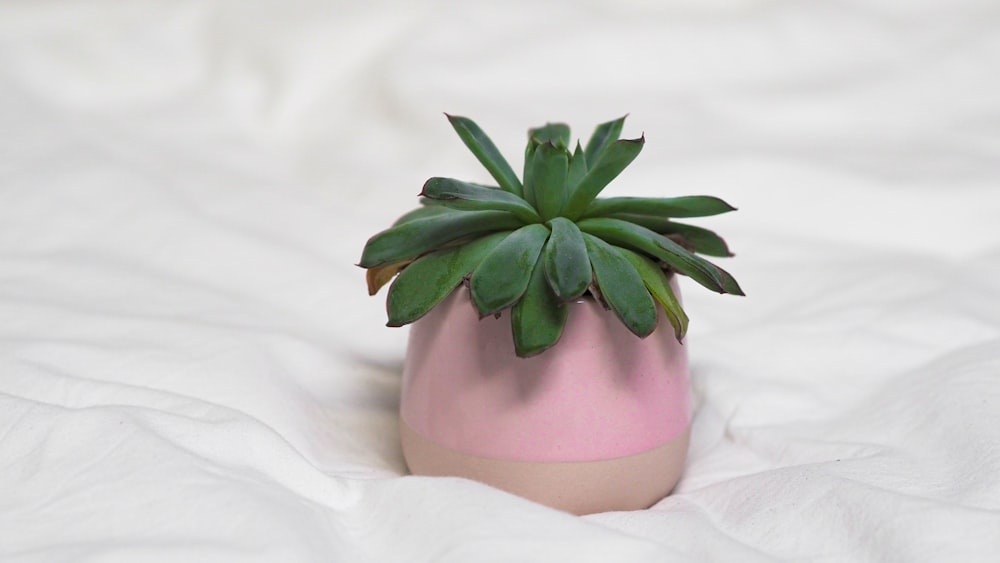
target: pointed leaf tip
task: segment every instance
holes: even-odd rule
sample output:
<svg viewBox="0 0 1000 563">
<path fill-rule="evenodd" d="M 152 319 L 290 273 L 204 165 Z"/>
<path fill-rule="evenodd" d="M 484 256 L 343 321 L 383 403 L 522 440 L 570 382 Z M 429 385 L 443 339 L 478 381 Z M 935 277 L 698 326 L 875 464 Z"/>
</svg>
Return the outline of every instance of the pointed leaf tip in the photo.
<svg viewBox="0 0 1000 563">
<path fill-rule="evenodd" d="M 450 123 L 465 145 L 498 183 L 503 190 L 521 196 L 523 192 L 523 185 L 509 164 L 489 137 L 475 122 L 470 119 L 445 113 Z"/>
<path fill-rule="evenodd" d="M 541 144 L 546 143 L 551 143 L 552 145 L 564 148 L 568 146 L 570 142 L 571 132 L 569 126 L 564 123 L 553 123 L 549 122 L 543 126 L 535 128 L 529 129 L 529 142 L 535 142 Z"/>
<path fill-rule="evenodd" d="M 630 140 L 615 140 L 602 149 L 596 160 L 591 160 L 591 157 L 585 155 L 589 170 L 569 196 L 563 210 L 563 216 L 576 220 L 608 184 L 612 181 L 638 156 L 644 145 L 644 138 L 640 138 Z"/>
<path fill-rule="evenodd" d="M 587 143 L 584 151 L 589 164 L 592 165 L 596 162 L 609 144 L 617 140 L 620 136 L 624 122 L 628 114 L 624 116 L 598 125 L 595 129 Z"/>
<path fill-rule="evenodd" d="M 666 237 L 637 224 L 610 218 L 592 218 L 580 221 L 578 225 L 581 231 L 600 237 L 610 243 L 646 253 L 666 263 L 679 272 L 690 277 L 695 281 L 713 291 L 724 293 L 740 291 L 734 279 L 725 270 L 710 262 L 689 252 L 673 241 Z"/>
</svg>

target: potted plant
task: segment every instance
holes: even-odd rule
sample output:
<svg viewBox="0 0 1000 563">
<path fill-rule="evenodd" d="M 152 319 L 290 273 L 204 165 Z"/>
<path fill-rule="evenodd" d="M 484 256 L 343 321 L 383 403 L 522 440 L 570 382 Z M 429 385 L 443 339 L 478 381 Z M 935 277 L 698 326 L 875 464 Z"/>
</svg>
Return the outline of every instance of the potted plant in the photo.
<svg viewBox="0 0 1000 563">
<path fill-rule="evenodd" d="M 403 377 L 400 426 L 404 455 L 413 474 L 462 476 L 475 479 L 575 514 L 648 507 L 669 493 L 680 476 L 686 455 L 690 420 L 689 375 L 683 339 L 689 322 L 679 300 L 676 275 L 683 275 L 718 293 L 744 295 L 732 275 L 698 255 L 732 256 L 725 242 L 713 232 L 674 219 L 721 214 L 735 209 L 720 199 L 708 196 L 662 198 L 596 197 L 640 153 L 645 139 L 619 139 L 625 117 L 599 125 L 584 148 L 578 141 L 571 151 L 569 126 L 557 123 L 529 130 L 522 181 L 485 133 L 469 118 L 447 116 L 456 132 L 499 185 L 495 187 L 437 177 L 427 180 L 419 196 L 422 205 L 367 241 L 361 260 L 372 296 L 394 277 L 387 296 L 388 326 L 412 324 Z"/>
</svg>

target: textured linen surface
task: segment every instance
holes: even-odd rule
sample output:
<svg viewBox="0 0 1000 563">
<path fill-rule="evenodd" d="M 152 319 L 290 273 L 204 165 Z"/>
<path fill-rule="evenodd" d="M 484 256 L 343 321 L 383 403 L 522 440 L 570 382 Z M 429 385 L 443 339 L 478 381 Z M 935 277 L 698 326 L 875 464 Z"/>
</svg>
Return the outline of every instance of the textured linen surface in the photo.
<svg viewBox="0 0 1000 563">
<path fill-rule="evenodd" d="M 774 2 L 761 0 L 663 1 L 354 2 L 9 0 L 0 4 L 0 560 L 5 562 L 206 561 L 997 561 L 1000 553 L 1000 170 L 1000 4 L 992 0 Z M 384 295 L 368 299 L 357 260 L 365 240 L 415 203 L 421 183 L 432 174 L 487 181 L 440 113 L 473 116 L 519 168 L 526 127 L 563 120 L 585 136 L 596 123 L 630 112 L 625 136 L 647 135 L 645 151 L 606 193 L 613 195 L 716 194 L 741 210 L 699 222 L 726 235 L 738 257 L 719 262 L 739 279 L 749 297 L 717 296 L 683 279 L 696 407 L 690 459 L 677 493 L 648 510 L 574 518 L 467 480 L 406 477 L 395 426 L 406 329 L 384 328 Z"/>
</svg>

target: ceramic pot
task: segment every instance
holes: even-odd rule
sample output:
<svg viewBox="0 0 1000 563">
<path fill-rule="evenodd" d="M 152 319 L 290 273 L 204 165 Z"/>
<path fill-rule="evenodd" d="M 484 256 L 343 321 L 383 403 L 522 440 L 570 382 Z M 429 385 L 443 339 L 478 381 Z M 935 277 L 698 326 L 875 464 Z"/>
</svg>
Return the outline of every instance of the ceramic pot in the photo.
<svg viewBox="0 0 1000 563">
<path fill-rule="evenodd" d="M 658 328 L 644 340 L 632 335 L 613 314 L 589 296 L 572 303 L 562 339 L 553 347 L 532 359 L 515 356 L 509 313 L 480 319 L 463 286 L 411 327 L 403 379 L 400 422 L 403 453 L 411 472 L 418 475 L 455 476 L 474 479 L 543 504 L 577 514 L 646 508 L 666 496 L 680 478 L 687 452 L 691 414 L 689 372 L 685 348 L 675 338 L 662 310 Z"/>
</svg>

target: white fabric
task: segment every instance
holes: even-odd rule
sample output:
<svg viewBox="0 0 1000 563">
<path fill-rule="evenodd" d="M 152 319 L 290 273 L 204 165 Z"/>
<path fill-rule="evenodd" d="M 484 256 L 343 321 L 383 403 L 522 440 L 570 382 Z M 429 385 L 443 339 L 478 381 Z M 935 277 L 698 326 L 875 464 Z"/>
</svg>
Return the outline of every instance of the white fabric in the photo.
<svg viewBox="0 0 1000 563">
<path fill-rule="evenodd" d="M 996 561 L 1000 550 L 1000 139 L 1000 10 L 994 0 L 767 2 L 761 0 L 665 1 L 352 2 L 11 0 L 0 5 L 0 561 L 770 561 Z M 742 209 L 698 222 L 725 234 L 738 256 L 720 262 L 742 282 L 747 298 L 719 296 L 684 282 L 697 407 L 690 461 L 677 493 L 647 511 L 570 517 L 466 480 L 405 477 L 395 426 L 405 330 L 384 328 L 384 295 L 369 299 L 357 261 L 365 239 L 414 205 L 421 183 L 431 175 L 487 180 L 440 113 L 474 117 L 519 167 L 525 129 L 549 120 L 566 120 L 585 136 L 596 123 L 630 112 L 625 135 L 646 134 L 646 150 L 608 193 L 643 195 L 716 194 Z"/>
</svg>

